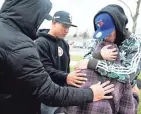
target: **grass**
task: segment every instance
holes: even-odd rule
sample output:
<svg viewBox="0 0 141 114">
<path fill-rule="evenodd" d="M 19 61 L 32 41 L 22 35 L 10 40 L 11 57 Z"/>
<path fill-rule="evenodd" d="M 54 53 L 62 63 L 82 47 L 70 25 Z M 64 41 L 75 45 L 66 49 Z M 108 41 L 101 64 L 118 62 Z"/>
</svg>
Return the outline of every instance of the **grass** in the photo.
<svg viewBox="0 0 141 114">
<path fill-rule="evenodd" d="M 72 72 L 74 70 L 74 66 L 71 66 L 70 68 L 70 72 Z"/>
<path fill-rule="evenodd" d="M 71 61 L 78 61 L 82 59 L 82 56 L 71 56 Z M 138 111 L 138 114 L 141 114 L 141 89 L 140 92 L 140 96 L 139 94 L 140 100 Z M 74 70 L 74 66 L 71 66 L 70 69 L 70 71 L 73 71 Z M 141 73 L 138 78 L 141 80 Z"/>
<path fill-rule="evenodd" d="M 78 56 L 72 55 L 70 57 L 72 62 L 73 61 L 78 61 L 82 59 L 82 56 Z"/>
<path fill-rule="evenodd" d="M 141 72 L 138 78 L 139 79 L 141 80 Z"/>
</svg>

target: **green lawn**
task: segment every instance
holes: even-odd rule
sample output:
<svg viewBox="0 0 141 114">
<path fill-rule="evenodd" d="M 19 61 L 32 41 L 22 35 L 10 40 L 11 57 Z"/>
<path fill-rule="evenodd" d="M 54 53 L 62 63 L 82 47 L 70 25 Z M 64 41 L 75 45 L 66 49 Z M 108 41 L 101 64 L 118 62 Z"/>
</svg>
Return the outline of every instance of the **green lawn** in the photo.
<svg viewBox="0 0 141 114">
<path fill-rule="evenodd" d="M 71 56 L 71 61 L 78 61 L 82 59 L 82 56 Z M 141 89 L 140 91 L 140 102 L 138 112 L 138 114 L 141 114 Z M 75 66 L 71 66 L 70 69 L 70 71 L 73 71 L 74 67 Z M 138 78 L 141 80 L 141 73 Z"/>
<path fill-rule="evenodd" d="M 138 78 L 139 79 L 141 80 L 141 72 Z"/>
<path fill-rule="evenodd" d="M 73 61 L 78 61 L 82 59 L 82 56 L 73 56 L 75 55 L 71 56 L 73 55 L 70 56 L 72 62 Z"/>
</svg>

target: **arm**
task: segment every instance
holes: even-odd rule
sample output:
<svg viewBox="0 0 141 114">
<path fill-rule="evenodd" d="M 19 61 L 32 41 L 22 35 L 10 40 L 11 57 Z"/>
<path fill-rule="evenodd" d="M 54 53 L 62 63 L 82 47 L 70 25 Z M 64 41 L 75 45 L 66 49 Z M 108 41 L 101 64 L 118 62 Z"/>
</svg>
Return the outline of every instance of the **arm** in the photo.
<svg viewBox="0 0 141 114">
<path fill-rule="evenodd" d="M 39 40 L 37 39 L 35 42 L 37 48 L 38 54 L 39 52 L 40 59 L 43 64 L 45 69 L 49 74 L 51 77 L 51 78 L 55 83 L 63 86 L 66 82 L 66 79 L 68 75 L 68 73 L 58 70 L 55 69 L 51 60 L 49 53 L 49 46 L 47 42 L 45 41 L 43 40 L 45 39 Z"/>
<path fill-rule="evenodd" d="M 13 54 L 13 51 L 9 53 L 8 57 L 9 57 L 7 62 L 10 63 L 11 63 L 9 67 L 11 67 L 13 74 L 12 72 L 13 79 L 14 77 L 16 81 L 19 89 L 25 94 L 23 95 L 34 95 L 32 96 L 38 99 L 42 102 L 47 105 L 54 106 L 61 106 L 76 105 L 80 105 L 84 103 L 88 103 L 93 101 L 93 94 L 91 89 L 80 89 L 74 88 L 60 87 L 52 82 L 49 75 L 45 70 L 41 62 L 38 54 L 36 50 L 36 49 L 32 43 L 26 43 L 28 42 L 24 43 L 24 47 L 19 50 L 16 50 L 17 52 L 18 53 L 14 52 Z M 22 43 L 21 46 L 23 45 Z"/>
<path fill-rule="evenodd" d="M 115 78 L 122 82 L 129 82 L 129 80 L 132 81 L 139 73 L 141 69 L 141 44 L 140 40 L 135 41 L 134 39 L 133 41 L 134 43 L 129 42 L 131 43 L 126 42 L 124 42 L 128 44 L 124 46 L 124 50 L 126 50 L 126 55 L 124 56 L 126 56 L 124 60 L 120 61 L 120 64 L 117 64 L 106 61 L 98 60 L 94 58 L 89 60 L 88 67 L 90 69 L 97 70 L 101 75 L 110 77 L 111 78 Z M 130 48 L 131 47 L 133 48 Z"/>
<path fill-rule="evenodd" d="M 7 54 L 4 49 L 0 47 L 0 71 L 1 71 L 5 63 L 5 60 L 7 60 L 2 58 L 7 58 Z"/>
</svg>

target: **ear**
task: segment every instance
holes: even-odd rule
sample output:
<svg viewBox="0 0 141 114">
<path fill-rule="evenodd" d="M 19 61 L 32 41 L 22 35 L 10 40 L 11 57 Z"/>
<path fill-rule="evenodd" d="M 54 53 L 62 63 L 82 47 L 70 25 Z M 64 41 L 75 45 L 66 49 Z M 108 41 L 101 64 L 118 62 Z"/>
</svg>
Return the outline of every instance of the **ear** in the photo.
<svg viewBox="0 0 141 114">
<path fill-rule="evenodd" d="M 54 21 L 52 21 L 52 25 L 55 25 L 57 23 Z"/>
</svg>

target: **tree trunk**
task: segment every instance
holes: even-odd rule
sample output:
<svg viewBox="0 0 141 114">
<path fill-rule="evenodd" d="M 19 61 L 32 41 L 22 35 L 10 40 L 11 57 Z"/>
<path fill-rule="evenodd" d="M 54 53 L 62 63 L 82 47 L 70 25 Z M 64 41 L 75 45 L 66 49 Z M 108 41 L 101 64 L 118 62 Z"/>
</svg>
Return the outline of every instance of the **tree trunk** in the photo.
<svg viewBox="0 0 141 114">
<path fill-rule="evenodd" d="M 134 34 L 136 32 L 137 20 L 138 19 L 140 6 L 141 0 L 138 0 L 137 3 L 136 12 L 133 18 L 133 22 L 132 31 Z"/>
<path fill-rule="evenodd" d="M 129 9 L 131 17 L 133 22 L 132 31 L 134 34 L 136 31 L 137 21 L 139 13 L 140 6 L 141 0 L 138 0 L 137 3 L 136 12 L 134 16 L 133 15 L 131 10 L 129 6 L 122 0 L 117 0 L 121 2 Z"/>
</svg>

